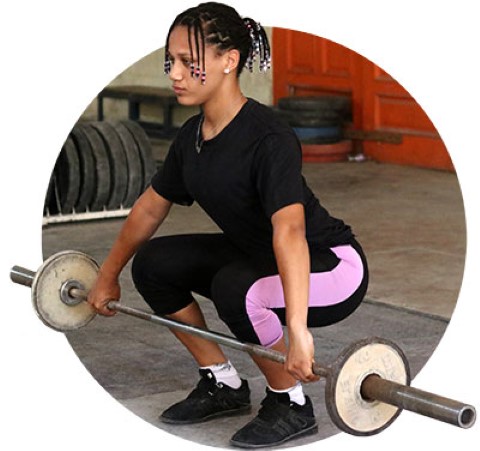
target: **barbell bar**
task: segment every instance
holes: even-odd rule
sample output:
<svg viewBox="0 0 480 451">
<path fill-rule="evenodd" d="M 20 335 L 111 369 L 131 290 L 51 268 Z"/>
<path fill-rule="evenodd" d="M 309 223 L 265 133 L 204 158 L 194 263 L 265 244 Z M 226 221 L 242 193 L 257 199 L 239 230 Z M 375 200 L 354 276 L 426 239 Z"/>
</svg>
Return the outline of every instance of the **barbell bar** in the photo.
<svg viewBox="0 0 480 451">
<path fill-rule="evenodd" d="M 353 435 L 372 435 L 386 429 L 398 416 L 403 409 L 466 429 L 472 427 L 476 420 L 476 411 L 473 406 L 425 391 L 410 386 L 410 367 L 403 351 L 392 341 L 377 337 L 370 337 L 359 341 L 345 348 L 330 367 L 314 363 L 312 369 L 315 374 L 326 379 L 325 398 L 327 409 L 332 420 L 338 428 Z M 89 256 L 81 252 L 67 250 L 53 255 L 46 260 L 36 272 L 16 265 L 10 271 L 11 281 L 31 288 L 33 305 L 38 316 L 46 325 L 58 331 L 66 332 L 78 329 L 89 323 L 96 315 L 92 306 L 86 302 L 89 289 L 93 286 L 98 272 L 98 264 Z M 243 342 L 227 335 L 190 325 L 127 306 L 117 301 L 110 301 L 107 306 L 111 310 L 187 333 L 241 351 L 280 363 L 285 363 L 287 357 L 283 354 L 259 345 Z"/>
</svg>

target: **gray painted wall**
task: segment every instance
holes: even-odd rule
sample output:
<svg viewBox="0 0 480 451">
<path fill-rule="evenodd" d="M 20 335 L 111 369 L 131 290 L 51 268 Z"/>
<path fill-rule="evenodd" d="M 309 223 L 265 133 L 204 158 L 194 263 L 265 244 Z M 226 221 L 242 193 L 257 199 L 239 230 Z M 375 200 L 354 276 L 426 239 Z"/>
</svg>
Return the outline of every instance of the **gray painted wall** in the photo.
<svg viewBox="0 0 480 451">
<path fill-rule="evenodd" d="M 163 72 L 164 48 L 155 51 L 134 63 L 117 76 L 110 84 L 110 86 L 121 85 L 130 85 L 134 84 L 155 86 L 162 87 L 170 87 L 171 83 L 169 79 Z M 245 69 L 240 78 L 241 87 L 245 95 L 256 99 L 270 106 L 273 101 L 272 78 L 272 69 L 265 74 L 260 74 L 256 66 L 252 74 Z M 109 119 L 125 118 L 127 115 L 127 103 L 124 101 L 109 99 L 104 100 L 105 117 Z M 161 108 L 157 108 L 150 106 L 143 106 L 141 111 L 142 119 L 152 120 L 161 119 L 162 114 Z M 175 112 L 174 121 L 178 126 L 192 114 L 196 113 L 199 109 L 180 108 Z M 95 119 L 97 110 L 96 100 L 92 98 L 92 101 L 83 114 L 81 119 Z M 271 28 L 266 28 L 267 33 L 271 39 Z"/>
</svg>

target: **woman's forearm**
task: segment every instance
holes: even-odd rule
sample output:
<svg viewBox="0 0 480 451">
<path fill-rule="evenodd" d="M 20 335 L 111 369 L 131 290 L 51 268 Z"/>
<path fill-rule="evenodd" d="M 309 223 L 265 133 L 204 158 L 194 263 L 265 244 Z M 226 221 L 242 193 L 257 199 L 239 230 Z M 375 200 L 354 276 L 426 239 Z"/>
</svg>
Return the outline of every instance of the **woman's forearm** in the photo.
<svg viewBox="0 0 480 451">
<path fill-rule="evenodd" d="M 274 249 L 280 276 L 282 281 L 286 308 L 286 321 L 289 332 L 299 327 L 306 327 L 307 321 L 309 286 L 310 260 L 308 247 L 304 233 L 301 229 L 285 226 L 283 230 L 279 230 L 274 235 Z"/>
<path fill-rule="evenodd" d="M 287 326 L 290 331 L 299 327 L 306 327 L 307 321 L 309 290 L 310 258 L 308 246 L 305 235 L 304 211 L 302 206 L 298 204 L 286 208 L 276 213 L 272 220 L 273 228 L 273 246 L 279 272 L 282 282 L 285 300 Z"/>
</svg>

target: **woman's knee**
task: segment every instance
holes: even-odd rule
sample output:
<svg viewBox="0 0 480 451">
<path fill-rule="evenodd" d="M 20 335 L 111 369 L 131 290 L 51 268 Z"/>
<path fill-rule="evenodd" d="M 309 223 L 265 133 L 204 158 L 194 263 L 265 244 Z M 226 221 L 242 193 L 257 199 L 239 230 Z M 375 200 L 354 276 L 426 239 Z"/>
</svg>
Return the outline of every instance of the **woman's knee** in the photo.
<svg viewBox="0 0 480 451">
<path fill-rule="evenodd" d="M 255 268 L 246 266 L 239 261 L 222 269 L 213 279 L 211 288 L 212 298 L 219 316 L 239 340 L 267 346 L 277 341 L 282 335 L 282 328 L 279 320 L 275 313 L 259 298 L 255 295 L 250 297 L 252 290 L 259 278 L 259 272 Z"/>
<path fill-rule="evenodd" d="M 212 300 L 221 319 L 226 322 L 233 321 L 246 315 L 245 296 L 249 287 L 253 282 L 252 277 L 241 266 L 237 261 L 219 270 L 212 280 L 211 287 Z"/>
<path fill-rule="evenodd" d="M 171 281 L 170 269 L 168 259 L 162 258 L 161 243 L 157 240 L 152 240 L 142 245 L 138 250 L 133 259 L 131 269 L 132 279 L 137 290 L 146 302 L 156 314 L 161 315 L 172 314 L 184 308 L 192 302 L 192 297 L 188 288 L 179 286 Z"/>
<path fill-rule="evenodd" d="M 153 260 L 152 243 L 153 242 L 149 241 L 140 246 L 133 258 L 131 267 L 131 271 L 132 279 L 134 283 L 137 288 L 142 286 L 147 283 L 152 279 L 152 268 L 157 266 L 153 264 Z"/>
</svg>

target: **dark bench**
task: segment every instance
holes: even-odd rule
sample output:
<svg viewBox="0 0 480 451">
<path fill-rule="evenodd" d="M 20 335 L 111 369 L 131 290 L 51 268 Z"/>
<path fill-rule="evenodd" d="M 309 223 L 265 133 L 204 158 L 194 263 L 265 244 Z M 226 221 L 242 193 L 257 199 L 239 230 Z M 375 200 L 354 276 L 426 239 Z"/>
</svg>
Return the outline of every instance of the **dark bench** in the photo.
<svg viewBox="0 0 480 451">
<path fill-rule="evenodd" d="M 149 135 L 167 138 L 172 138 L 178 129 L 173 125 L 173 109 L 179 105 L 175 95 L 171 89 L 151 86 L 133 85 L 127 86 L 110 86 L 103 89 L 97 96 L 97 119 L 100 121 L 104 119 L 104 109 L 103 100 L 106 98 L 119 99 L 128 101 L 128 119 L 138 122 L 146 131 Z M 163 124 L 143 121 L 140 118 L 140 106 L 147 103 L 162 106 L 164 115 Z"/>
</svg>

